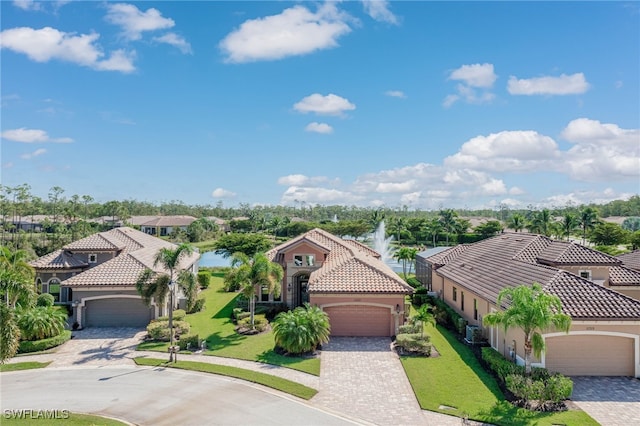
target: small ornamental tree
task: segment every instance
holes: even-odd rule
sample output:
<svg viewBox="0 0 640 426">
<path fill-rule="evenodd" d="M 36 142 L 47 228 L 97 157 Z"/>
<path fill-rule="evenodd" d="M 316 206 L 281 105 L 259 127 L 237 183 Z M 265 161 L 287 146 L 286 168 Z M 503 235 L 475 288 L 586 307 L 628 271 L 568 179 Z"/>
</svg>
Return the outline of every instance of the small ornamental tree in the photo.
<svg viewBox="0 0 640 426">
<path fill-rule="evenodd" d="M 14 356 L 18 350 L 20 338 L 20 330 L 17 324 L 15 316 L 15 310 L 11 309 L 0 303 L 0 365 L 8 359 Z"/>
<path fill-rule="evenodd" d="M 31 341 L 44 339 L 57 336 L 65 330 L 67 316 L 65 311 L 52 306 L 38 306 L 30 309 L 19 310 L 17 316 L 17 322 L 24 340 L 29 340 Z"/>
<path fill-rule="evenodd" d="M 525 374 L 531 375 L 531 351 L 538 357 L 545 348 L 544 340 L 541 333 L 545 330 L 554 327 L 559 330 L 568 332 L 571 325 L 571 317 L 562 313 L 562 305 L 560 300 L 557 296 L 546 293 L 538 282 L 531 285 L 523 285 L 501 289 L 497 299 L 497 306 L 508 305 L 505 310 L 486 314 L 482 321 L 486 325 L 493 326 L 502 325 L 506 331 L 510 328 L 520 328 L 524 333 Z"/>
</svg>

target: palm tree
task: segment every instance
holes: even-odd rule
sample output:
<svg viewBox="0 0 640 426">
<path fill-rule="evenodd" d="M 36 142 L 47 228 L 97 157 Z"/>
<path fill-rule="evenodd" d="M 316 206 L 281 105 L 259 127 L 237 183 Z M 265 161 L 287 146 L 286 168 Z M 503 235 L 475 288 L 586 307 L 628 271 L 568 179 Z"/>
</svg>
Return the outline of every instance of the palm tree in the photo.
<svg viewBox="0 0 640 426">
<path fill-rule="evenodd" d="M 417 311 L 415 315 L 414 314 L 414 319 L 420 321 L 421 327 L 421 337 L 424 337 L 424 324 L 429 323 L 434 324 L 435 322 L 434 316 L 429 312 L 427 304 L 423 304 Z"/>
<path fill-rule="evenodd" d="M 574 214 L 566 213 L 563 217 L 561 224 L 561 232 L 564 237 L 568 240 L 572 233 L 578 228 L 579 224 L 578 218 Z"/>
<path fill-rule="evenodd" d="M 509 219 L 507 225 L 508 228 L 512 229 L 516 232 L 520 232 L 521 230 L 525 228 L 526 217 L 518 213 L 514 213 Z"/>
<path fill-rule="evenodd" d="M 273 292 L 275 296 L 279 296 L 280 292 L 280 283 L 284 274 L 282 267 L 278 264 L 270 261 L 264 253 L 257 253 L 251 258 L 242 253 L 235 253 L 232 257 L 232 268 L 225 277 L 225 284 L 233 288 L 240 288 L 241 293 L 249 300 L 250 318 L 251 328 L 254 329 L 255 297 L 257 290 L 267 286 L 269 293 Z"/>
<path fill-rule="evenodd" d="M 17 324 L 15 310 L 8 308 L 4 304 L 0 304 L 0 364 L 4 363 L 4 361 L 14 356 L 19 348 L 20 335 L 20 330 Z"/>
<path fill-rule="evenodd" d="M 455 231 L 456 221 L 458 214 L 452 209 L 448 209 L 442 210 L 439 213 L 440 218 L 439 219 L 443 229 L 446 233 L 446 244 L 449 245 L 449 235 Z"/>
<path fill-rule="evenodd" d="M 588 231 L 593 229 L 597 225 L 599 221 L 597 212 L 594 208 L 586 207 L 580 211 L 579 221 L 582 232 L 582 244 L 584 245 L 586 241 L 586 235 Z"/>
<path fill-rule="evenodd" d="M 15 308 L 16 304 L 19 300 L 27 303 L 23 303 L 27 305 L 31 303 L 36 292 L 34 279 L 35 275 L 34 268 L 27 262 L 27 253 L 23 250 L 18 250 L 12 251 L 7 247 L 0 247 L 0 289 L 4 293 L 5 302 L 8 307 Z"/>
<path fill-rule="evenodd" d="M 409 268 L 409 274 L 411 274 L 411 269 L 418 251 L 417 249 L 409 247 L 400 247 L 394 254 L 394 258 L 402 263 L 404 279 L 407 280 L 407 265 Z"/>
<path fill-rule="evenodd" d="M 39 306 L 28 309 L 22 309 L 17 311 L 17 323 L 21 331 L 21 334 L 24 340 L 40 340 L 56 336 L 62 333 L 65 329 L 67 318 L 66 312 L 53 306 Z"/>
<path fill-rule="evenodd" d="M 170 296 L 170 304 L 168 312 L 168 324 L 170 332 L 170 345 L 173 346 L 173 287 L 175 273 L 180 269 L 180 263 L 183 258 L 193 253 L 193 249 L 191 245 L 183 243 L 174 248 L 163 247 L 156 254 L 153 265 L 155 267 L 160 266 L 170 273 L 159 273 L 148 268 L 142 272 L 135 283 L 136 289 L 148 306 L 153 298 L 159 306 L 164 305 L 166 298 L 168 292 Z M 189 275 L 194 275 L 186 270 L 178 272 L 178 285 L 183 289 L 192 287 L 190 282 Z M 170 353 L 170 361 L 173 361 L 173 353 Z"/>
<path fill-rule="evenodd" d="M 432 240 L 433 247 L 436 247 L 437 241 L 437 236 L 443 229 L 442 225 L 438 218 L 433 218 L 425 224 L 425 229 L 427 233 L 431 236 Z"/>
<path fill-rule="evenodd" d="M 328 315 L 318 307 L 305 303 L 304 307 L 298 307 L 292 311 L 279 313 L 273 323 L 273 329 L 275 344 L 291 354 L 300 354 L 313 351 L 320 345 L 329 341 L 330 325 Z"/>
<path fill-rule="evenodd" d="M 501 307 L 504 302 L 510 306 L 503 311 L 494 312 L 484 315 L 483 324 L 491 326 L 503 325 L 505 332 L 511 327 L 520 328 L 524 333 L 525 374 L 530 375 L 531 371 L 531 356 L 532 350 L 537 358 L 546 347 L 541 332 L 552 327 L 563 331 L 568 332 L 571 326 L 571 317 L 562 313 L 562 305 L 560 300 L 557 296 L 545 293 L 539 283 L 534 283 L 530 286 L 526 285 L 504 288 L 499 293 L 496 304 Z"/>
<path fill-rule="evenodd" d="M 528 226 L 529 232 L 541 234 L 546 236 L 550 236 L 551 231 L 550 227 L 551 219 L 551 215 L 549 209 L 544 209 L 540 211 L 533 212 L 532 218 Z"/>
</svg>

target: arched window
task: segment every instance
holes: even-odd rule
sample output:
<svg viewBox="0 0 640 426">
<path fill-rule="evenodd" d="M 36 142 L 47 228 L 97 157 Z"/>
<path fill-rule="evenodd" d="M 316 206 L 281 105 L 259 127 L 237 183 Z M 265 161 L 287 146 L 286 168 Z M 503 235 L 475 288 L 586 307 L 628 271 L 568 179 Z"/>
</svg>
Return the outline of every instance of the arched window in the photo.
<svg viewBox="0 0 640 426">
<path fill-rule="evenodd" d="M 55 302 L 60 302 L 60 294 L 61 290 L 60 285 L 60 280 L 57 278 L 53 278 L 49 280 L 48 285 L 48 293 L 55 297 L 54 298 Z"/>
</svg>

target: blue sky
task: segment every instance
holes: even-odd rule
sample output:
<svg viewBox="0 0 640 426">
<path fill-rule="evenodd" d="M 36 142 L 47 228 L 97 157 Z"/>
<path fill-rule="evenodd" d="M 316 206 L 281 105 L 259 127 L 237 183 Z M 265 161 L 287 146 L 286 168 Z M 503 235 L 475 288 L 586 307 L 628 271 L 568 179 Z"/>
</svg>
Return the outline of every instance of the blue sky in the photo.
<svg viewBox="0 0 640 426">
<path fill-rule="evenodd" d="M 554 206 L 625 199 L 640 192 L 640 5 L 636 2 L 426 2 L 411 1 L 274 2 L 125 2 L 1 1 L 2 185 L 30 184 L 33 194 L 46 198 L 51 186 L 64 187 L 66 196 L 90 194 L 98 201 L 133 199 L 152 202 L 179 200 L 189 204 L 305 204 L 407 207 L 419 209 Z"/>
</svg>

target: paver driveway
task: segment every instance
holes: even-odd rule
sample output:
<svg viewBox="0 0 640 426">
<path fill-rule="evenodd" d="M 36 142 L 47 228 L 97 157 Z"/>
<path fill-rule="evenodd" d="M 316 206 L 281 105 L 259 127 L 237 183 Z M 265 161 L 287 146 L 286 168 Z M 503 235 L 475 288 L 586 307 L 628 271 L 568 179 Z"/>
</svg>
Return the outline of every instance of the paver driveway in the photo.
<svg viewBox="0 0 640 426">
<path fill-rule="evenodd" d="M 624 377 L 581 377 L 572 377 L 574 388 L 572 399 L 575 404 L 604 426 L 619 426 L 640 425 L 640 379 Z"/>
</svg>

